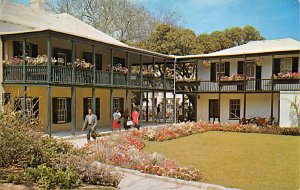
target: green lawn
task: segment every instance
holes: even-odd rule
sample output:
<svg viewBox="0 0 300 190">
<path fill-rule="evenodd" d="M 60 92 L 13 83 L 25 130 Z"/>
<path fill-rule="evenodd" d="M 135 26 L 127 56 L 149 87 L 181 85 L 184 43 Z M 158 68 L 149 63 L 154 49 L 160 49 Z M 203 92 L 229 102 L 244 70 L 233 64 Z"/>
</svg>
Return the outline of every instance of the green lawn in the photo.
<svg viewBox="0 0 300 190">
<path fill-rule="evenodd" d="M 174 140 L 162 142 L 147 142 L 145 151 L 163 153 L 166 157 L 176 159 L 181 165 L 190 165 L 199 169 L 203 175 L 207 178 L 207 182 L 222 185 L 228 187 L 232 187 L 246 189 L 270 189 L 274 190 L 295 189 L 300 189 L 300 137 L 275 135 L 220 132 L 207 132 L 204 133 L 181 138 Z"/>
</svg>

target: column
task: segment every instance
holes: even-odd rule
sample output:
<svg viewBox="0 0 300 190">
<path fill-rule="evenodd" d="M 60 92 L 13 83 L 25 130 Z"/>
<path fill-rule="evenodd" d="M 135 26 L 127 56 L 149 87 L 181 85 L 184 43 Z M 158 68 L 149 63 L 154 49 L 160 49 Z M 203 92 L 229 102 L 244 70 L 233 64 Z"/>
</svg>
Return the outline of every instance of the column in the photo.
<svg viewBox="0 0 300 190">
<path fill-rule="evenodd" d="M 274 69 L 274 54 L 272 54 L 272 73 L 271 82 L 272 80 L 271 85 L 272 83 L 271 88 L 271 117 L 270 115 L 271 119 L 271 124 L 273 124 L 274 110 L 273 112 L 274 108 L 274 104 L 273 106 L 274 102 L 274 75 L 273 77 Z"/>
<path fill-rule="evenodd" d="M 74 137 L 75 134 L 76 126 L 76 90 L 74 86 L 72 86 L 71 89 L 71 133 Z"/>
<path fill-rule="evenodd" d="M 219 71 L 218 80 L 219 85 L 218 100 L 218 122 L 221 122 L 221 116 L 220 118 L 221 113 L 220 115 L 221 111 L 221 87 L 220 83 L 221 79 L 220 71 L 221 67 L 220 64 L 221 66 L 221 59 L 219 59 L 219 69 L 218 73 Z"/>
<path fill-rule="evenodd" d="M 49 136 L 51 137 L 51 122 L 52 124 L 51 115 L 52 111 L 51 100 L 51 87 L 49 84 L 47 87 L 47 131 Z"/>
<path fill-rule="evenodd" d="M 112 86 L 114 83 L 113 78 L 114 80 L 113 66 L 114 68 L 113 57 L 113 49 L 110 49 L 111 57 L 111 71 L 110 76 L 111 82 L 110 80 L 111 84 Z"/>
<path fill-rule="evenodd" d="M 174 79 L 173 83 L 174 81 L 173 86 L 174 86 L 173 89 L 173 111 L 174 113 L 173 112 L 174 119 L 173 117 L 173 122 L 176 123 L 177 119 L 176 120 L 177 116 L 176 97 L 176 66 L 177 60 L 175 57 L 174 61 L 173 70 L 173 81 Z"/>
<path fill-rule="evenodd" d="M 52 59 L 51 61 L 52 51 L 52 45 L 51 36 L 48 36 L 47 47 L 47 53 L 48 57 L 47 60 L 48 58 L 47 63 L 47 82 L 50 83 L 51 81 L 51 73 L 52 67 L 51 69 L 52 63 L 51 64 Z"/>
<path fill-rule="evenodd" d="M 140 85 L 142 89 L 143 85 L 143 57 L 144 56 L 140 55 L 140 83 L 142 85 Z"/>
<path fill-rule="evenodd" d="M 113 117 L 112 116 L 114 111 L 113 108 L 113 89 L 110 89 L 110 117 L 109 115 L 110 119 L 112 128 L 113 127 L 112 123 L 113 125 Z"/>
<path fill-rule="evenodd" d="M 140 122 L 142 125 L 143 119 L 143 108 L 142 110 L 143 102 L 143 92 L 144 91 L 140 90 L 140 101 L 139 112 L 140 116 L 139 114 L 140 118 Z"/>
<path fill-rule="evenodd" d="M 52 68 L 51 67 L 52 62 L 51 64 L 52 49 L 51 36 L 48 36 L 47 47 L 47 54 L 48 58 L 47 65 L 47 80 L 48 84 L 47 89 L 47 131 L 49 136 L 51 137 L 51 132 L 52 134 L 51 127 L 52 122 L 51 117 L 52 112 L 51 99 L 51 85 L 50 87 L 51 79 L 51 73 Z"/>
<path fill-rule="evenodd" d="M 247 105 L 246 92 L 246 60 L 247 62 L 246 58 L 246 54 L 244 54 L 244 59 L 243 68 L 243 72 L 245 77 L 244 78 L 243 84 L 244 98 L 243 97 L 244 101 L 243 114 L 243 118 L 245 121 L 246 115 L 246 105 L 247 107 L 246 103 Z"/>
<path fill-rule="evenodd" d="M 147 90 L 146 95 L 146 120 L 148 123 L 149 119 L 149 93 Z"/>
<path fill-rule="evenodd" d="M 74 86 L 72 85 L 74 85 L 76 81 L 75 80 L 75 66 L 72 64 L 73 65 L 72 70 L 72 75 L 71 98 L 71 133 L 74 137 L 75 134 L 76 126 L 76 90 Z M 74 41 L 71 42 L 72 48 L 72 62 L 73 64 L 76 58 L 76 45 Z"/>
<path fill-rule="evenodd" d="M 156 113 L 155 106 L 156 103 L 155 102 L 155 93 L 156 92 L 152 91 L 152 123 L 155 123 L 156 114 L 155 116 Z"/>
<path fill-rule="evenodd" d="M 21 104 L 22 102 L 22 108 L 23 120 L 25 123 L 26 115 L 26 107 L 27 91 L 27 87 L 25 83 L 26 83 L 26 63 L 25 59 L 26 55 L 26 37 L 22 42 L 22 57 L 23 61 L 22 63 L 23 71 L 22 69 L 23 73 L 23 98 Z"/>
<path fill-rule="evenodd" d="M 92 95 L 92 108 L 94 112 L 95 114 L 96 112 L 96 91 L 95 87 L 96 83 L 96 60 L 95 45 L 92 45 L 92 53 L 93 69 L 93 80 Z M 97 119 L 99 119 L 98 117 Z"/>
<path fill-rule="evenodd" d="M 164 114 L 163 119 L 164 123 L 166 123 L 166 114 L 167 108 L 166 110 L 167 107 L 166 102 L 167 104 L 166 97 L 166 91 L 164 91 L 164 99 L 163 106 L 164 104 L 163 111 Z"/>
</svg>

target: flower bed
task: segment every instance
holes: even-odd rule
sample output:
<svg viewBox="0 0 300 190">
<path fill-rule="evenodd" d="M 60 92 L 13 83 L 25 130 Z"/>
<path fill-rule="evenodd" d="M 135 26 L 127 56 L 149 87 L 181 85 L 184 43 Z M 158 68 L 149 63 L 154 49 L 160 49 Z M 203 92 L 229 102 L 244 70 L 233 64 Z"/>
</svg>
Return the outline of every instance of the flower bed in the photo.
<svg viewBox="0 0 300 190">
<path fill-rule="evenodd" d="M 113 66 L 113 68 L 112 68 L 114 72 L 125 74 L 129 73 L 128 72 L 128 68 L 124 67 L 120 64 L 115 65 L 117 66 Z M 108 65 L 107 69 L 105 70 L 109 72 L 111 71 L 111 65 Z"/>
<path fill-rule="evenodd" d="M 190 167 L 182 167 L 178 165 L 175 161 L 168 159 L 156 153 L 152 153 L 152 154 L 144 152 L 142 149 L 145 145 L 144 140 L 140 137 L 145 135 L 145 130 L 140 132 L 134 131 L 130 133 L 126 134 L 115 134 L 99 138 L 96 143 L 94 143 L 86 147 L 89 151 L 93 152 L 93 158 L 103 163 L 122 167 L 142 171 L 140 172 L 151 174 L 176 178 L 186 180 L 199 181 L 204 179 L 197 169 Z"/>
</svg>

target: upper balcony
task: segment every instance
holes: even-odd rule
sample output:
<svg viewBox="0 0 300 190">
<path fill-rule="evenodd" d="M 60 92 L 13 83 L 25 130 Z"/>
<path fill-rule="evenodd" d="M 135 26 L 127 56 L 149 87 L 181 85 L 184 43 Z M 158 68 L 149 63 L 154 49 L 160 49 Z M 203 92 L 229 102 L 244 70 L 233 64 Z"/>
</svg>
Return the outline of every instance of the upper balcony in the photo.
<svg viewBox="0 0 300 190">
<path fill-rule="evenodd" d="M 136 89 L 139 88 L 145 89 L 160 90 L 164 89 L 172 91 L 174 87 L 174 80 L 170 78 L 166 78 L 165 81 L 163 77 L 145 76 L 141 76 L 140 74 L 136 74 L 113 72 L 89 69 L 85 68 L 77 68 L 69 66 L 51 66 L 51 72 L 49 72 L 46 65 L 28 65 L 24 66 L 20 65 L 3 65 L 3 82 L 7 84 L 11 83 L 16 84 L 16 83 L 35 84 L 49 84 L 47 83 L 62 85 L 75 85 L 79 86 L 86 85 L 109 87 L 130 88 Z M 50 81 L 48 81 L 48 74 L 50 74 Z"/>
<path fill-rule="evenodd" d="M 176 81 L 176 91 L 180 93 L 203 93 L 220 92 L 224 93 L 239 92 L 256 92 L 289 91 L 300 91 L 300 79 L 295 78 L 293 79 L 252 79 L 248 80 L 230 81 L 210 82 L 212 81 Z"/>
</svg>

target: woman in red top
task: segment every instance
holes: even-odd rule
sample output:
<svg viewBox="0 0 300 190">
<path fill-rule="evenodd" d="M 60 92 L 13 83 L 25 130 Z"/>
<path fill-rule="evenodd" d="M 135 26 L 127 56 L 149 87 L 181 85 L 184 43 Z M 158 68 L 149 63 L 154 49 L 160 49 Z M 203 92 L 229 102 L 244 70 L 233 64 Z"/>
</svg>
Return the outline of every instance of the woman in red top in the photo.
<svg viewBox="0 0 300 190">
<path fill-rule="evenodd" d="M 132 114 L 132 118 L 133 126 L 139 128 L 139 111 L 138 113 L 136 109 L 135 108 Z"/>
</svg>

